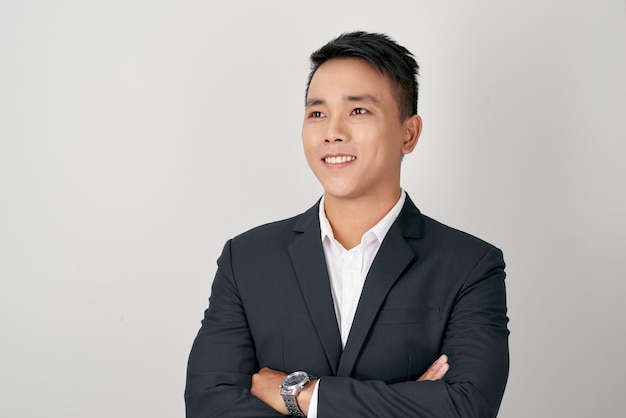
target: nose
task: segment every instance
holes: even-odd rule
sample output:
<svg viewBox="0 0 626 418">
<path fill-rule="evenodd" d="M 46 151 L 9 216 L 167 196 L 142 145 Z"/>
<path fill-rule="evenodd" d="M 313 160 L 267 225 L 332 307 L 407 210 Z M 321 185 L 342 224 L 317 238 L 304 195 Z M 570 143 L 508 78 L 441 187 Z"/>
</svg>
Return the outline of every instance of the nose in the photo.
<svg viewBox="0 0 626 418">
<path fill-rule="evenodd" d="M 327 129 L 324 141 L 325 143 L 342 142 L 349 141 L 349 134 L 346 126 L 346 122 L 340 117 L 334 117 L 336 118 L 329 119 L 327 123 L 328 129 Z"/>
</svg>

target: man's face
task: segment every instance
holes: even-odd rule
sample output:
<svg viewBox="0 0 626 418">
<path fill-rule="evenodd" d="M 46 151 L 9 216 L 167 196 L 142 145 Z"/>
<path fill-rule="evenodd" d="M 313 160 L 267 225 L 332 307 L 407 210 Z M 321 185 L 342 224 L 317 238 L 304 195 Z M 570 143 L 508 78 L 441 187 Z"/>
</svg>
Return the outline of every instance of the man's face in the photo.
<svg viewBox="0 0 626 418">
<path fill-rule="evenodd" d="M 401 160 L 403 155 L 412 151 L 417 141 L 421 127 L 421 119 L 416 115 L 400 121 L 398 108 L 389 79 L 366 61 L 358 58 L 331 59 L 320 66 L 311 80 L 308 92 L 302 134 L 305 153 L 308 164 L 324 188 L 327 198 L 353 199 L 363 197 L 380 197 L 398 193 L 399 189 Z"/>
</svg>

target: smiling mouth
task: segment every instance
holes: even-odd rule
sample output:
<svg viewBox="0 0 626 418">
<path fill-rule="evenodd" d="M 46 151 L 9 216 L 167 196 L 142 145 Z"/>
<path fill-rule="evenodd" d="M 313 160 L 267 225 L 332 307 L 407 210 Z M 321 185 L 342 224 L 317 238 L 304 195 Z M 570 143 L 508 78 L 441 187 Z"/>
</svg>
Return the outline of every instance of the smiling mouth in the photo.
<svg viewBox="0 0 626 418">
<path fill-rule="evenodd" d="M 331 156 L 323 158 L 323 161 L 328 164 L 339 164 L 349 162 L 356 160 L 356 156 Z"/>
</svg>

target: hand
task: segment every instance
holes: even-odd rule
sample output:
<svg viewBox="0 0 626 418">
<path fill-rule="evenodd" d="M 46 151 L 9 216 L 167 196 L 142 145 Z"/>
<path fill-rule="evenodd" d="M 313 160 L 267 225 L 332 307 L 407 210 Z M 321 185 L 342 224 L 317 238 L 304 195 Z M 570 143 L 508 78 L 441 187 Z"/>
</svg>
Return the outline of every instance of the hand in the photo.
<svg viewBox="0 0 626 418">
<path fill-rule="evenodd" d="M 265 403 L 283 415 L 290 415 L 280 394 L 280 386 L 283 380 L 288 374 L 265 367 L 252 376 L 252 381 L 250 390 L 252 394 L 256 396 Z"/>
<path fill-rule="evenodd" d="M 250 390 L 252 394 L 256 396 L 265 403 L 283 415 L 290 415 L 280 394 L 280 386 L 287 374 L 265 367 L 252 376 L 252 381 Z M 298 406 L 303 413 L 307 415 L 310 402 L 315 384 L 317 380 L 315 378 L 307 387 L 298 394 L 296 398 Z"/>
<path fill-rule="evenodd" d="M 432 381 L 441 380 L 445 375 L 450 368 L 447 355 L 444 354 L 437 359 L 421 377 L 416 380 L 419 381 L 425 381 L 427 380 Z"/>
</svg>

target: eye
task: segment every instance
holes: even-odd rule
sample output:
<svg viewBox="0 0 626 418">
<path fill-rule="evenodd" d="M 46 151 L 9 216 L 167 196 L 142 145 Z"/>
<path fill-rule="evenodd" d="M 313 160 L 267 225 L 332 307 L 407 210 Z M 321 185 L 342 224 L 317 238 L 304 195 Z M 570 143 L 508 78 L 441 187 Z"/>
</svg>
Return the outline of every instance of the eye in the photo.
<svg viewBox="0 0 626 418">
<path fill-rule="evenodd" d="M 310 113 L 310 117 L 313 118 L 320 118 L 324 116 L 324 114 L 320 111 L 313 111 Z"/>
<path fill-rule="evenodd" d="M 368 113 L 368 111 L 366 109 L 362 108 L 356 108 L 351 112 L 354 114 L 360 115 Z"/>
</svg>

